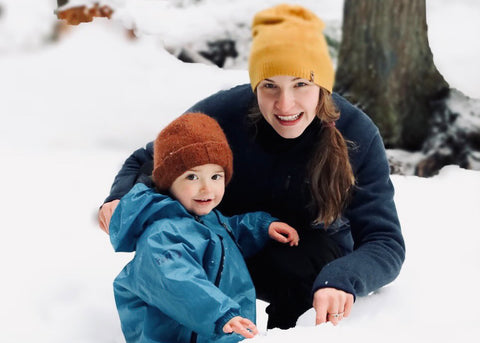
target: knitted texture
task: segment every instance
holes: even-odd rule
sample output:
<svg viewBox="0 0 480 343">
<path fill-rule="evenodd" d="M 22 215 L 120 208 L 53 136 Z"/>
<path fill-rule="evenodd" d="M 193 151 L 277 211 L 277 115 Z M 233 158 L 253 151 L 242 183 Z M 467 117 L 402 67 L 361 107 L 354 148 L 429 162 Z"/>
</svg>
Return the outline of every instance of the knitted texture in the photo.
<svg viewBox="0 0 480 343">
<path fill-rule="evenodd" d="M 225 176 L 225 184 L 228 184 L 232 176 L 233 170 L 233 156 L 225 135 L 218 123 L 213 118 L 201 113 L 186 113 L 172 122 L 159 133 L 154 143 L 154 167 L 152 176 L 155 184 L 160 190 L 166 190 L 170 188 L 175 179 L 186 171 L 197 166 L 208 164 L 217 164 L 224 168 Z"/>
<path fill-rule="evenodd" d="M 261 80 L 278 75 L 287 75 L 306 79 L 332 92 L 334 80 L 334 68 L 330 57 L 326 40 L 323 34 L 324 24 L 315 14 L 300 6 L 283 4 L 259 12 L 255 15 L 252 25 L 252 43 L 249 61 L 249 71 L 251 86 L 254 91 Z"/>
</svg>

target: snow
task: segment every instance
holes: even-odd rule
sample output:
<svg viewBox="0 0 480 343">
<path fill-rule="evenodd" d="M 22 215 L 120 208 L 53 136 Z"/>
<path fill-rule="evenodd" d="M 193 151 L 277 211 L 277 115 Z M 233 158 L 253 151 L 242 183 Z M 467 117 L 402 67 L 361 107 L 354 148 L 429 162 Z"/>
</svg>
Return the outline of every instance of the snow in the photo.
<svg viewBox="0 0 480 343">
<path fill-rule="evenodd" d="M 93 23 L 71 28 L 59 42 L 45 45 L 45 39 L 50 33 L 55 0 L 0 0 L 1 11 L 0 20 L 0 152 L 4 162 L 0 173 L 3 245 L 0 254 L 2 309 L 0 313 L 0 342 L 56 343 L 124 342 L 113 298 L 112 281 L 132 255 L 114 253 L 107 236 L 96 227 L 96 212 L 123 160 L 134 150 L 153 138 L 164 125 L 196 101 L 218 90 L 249 81 L 245 70 L 223 70 L 216 67 L 182 63 L 161 49 L 161 42 L 168 40 L 144 34 L 136 41 L 129 41 L 121 24 L 126 22 L 127 16 L 111 21 L 96 19 Z M 435 177 L 426 179 L 413 176 L 392 176 L 396 191 L 396 202 L 407 246 L 407 259 L 400 275 L 393 283 L 356 302 L 351 315 L 337 327 L 327 324 L 314 327 L 312 310 L 301 317 L 295 329 L 265 331 L 265 314 L 260 311 L 258 321 L 262 334 L 250 342 L 317 342 L 321 340 L 367 342 L 384 340 L 402 342 L 407 340 L 431 342 L 458 340 L 474 341 L 480 337 L 480 299 L 477 295 L 480 266 L 479 234 L 480 172 L 447 166 Z M 476 41 L 479 6 L 476 1 L 462 0 L 454 2 L 428 0 L 429 33 L 436 63 L 449 83 L 470 96 L 480 98 L 477 63 L 480 48 Z M 301 2 L 315 6 L 319 15 L 323 7 L 331 22 L 341 19 L 341 6 L 336 2 L 315 0 Z M 210 0 L 190 10 L 189 18 L 196 18 L 194 13 L 203 13 L 204 22 L 216 22 L 221 13 Z M 235 20 L 251 15 L 261 6 L 255 1 L 231 1 Z M 159 2 L 139 0 L 137 19 L 148 28 L 148 17 L 142 17 L 150 5 L 160 6 Z M 190 33 L 203 34 L 201 25 L 184 27 L 178 15 L 174 33 L 181 37 L 180 26 Z M 449 38 L 455 45 L 438 43 L 438 37 Z M 124 6 L 135 6 L 133 1 L 125 1 Z M 31 18 L 26 23 L 18 17 Z M 473 102 L 466 107 L 477 106 L 478 102 Z M 264 1 L 265 7 L 275 1 Z M 228 21 L 223 10 L 223 23 Z M 266 305 L 259 301 L 260 310 Z"/>
</svg>

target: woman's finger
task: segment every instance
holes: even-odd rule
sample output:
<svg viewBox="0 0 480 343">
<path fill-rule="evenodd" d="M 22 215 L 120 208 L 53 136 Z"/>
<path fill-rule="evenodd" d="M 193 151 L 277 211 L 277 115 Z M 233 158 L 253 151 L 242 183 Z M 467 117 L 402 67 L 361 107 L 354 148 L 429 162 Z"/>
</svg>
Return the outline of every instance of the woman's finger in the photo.
<svg viewBox="0 0 480 343">
<path fill-rule="evenodd" d="M 343 318 L 343 311 L 344 305 L 339 296 L 338 292 L 333 292 L 330 296 L 329 307 L 327 313 L 328 313 L 327 318 L 327 320 L 331 322 L 333 325 L 337 325 L 342 318 Z"/>
<path fill-rule="evenodd" d="M 328 320 L 327 317 L 327 308 L 328 304 L 319 296 L 318 295 L 318 291 L 314 294 L 314 299 L 313 306 L 316 312 L 316 325 L 322 324 L 326 322 Z"/>
<path fill-rule="evenodd" d="M 353 307 L 354 299 L 353 295 L 347 293 L 346 298 L 344 313 L 344 317 L 348 317 L 350 315 L 352 307 Z"/>
<path fill-rule="evenodd" d="M 343 319 L 344 315 L 344 311 L 336 310 L 338 311 L 332 311 L 328 312 L 328 321 L 329 321 L 334 325 L 336 325 Z"/>
</svg>

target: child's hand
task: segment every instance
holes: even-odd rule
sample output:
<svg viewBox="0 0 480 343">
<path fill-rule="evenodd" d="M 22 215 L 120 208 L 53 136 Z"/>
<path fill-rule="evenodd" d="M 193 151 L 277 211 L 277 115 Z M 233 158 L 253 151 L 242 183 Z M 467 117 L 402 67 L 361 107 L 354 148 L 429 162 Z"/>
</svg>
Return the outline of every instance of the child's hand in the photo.
<svg viewBox="0 0 480 343">
<path fill-rule="evenodd" d="M 286 243 L 290 242 L 290 246 L 298 246 L 299 236 L 296 230 L 287 224 L 282 222 L 272 222 L 269 227 L 268 232 L 270 237 L 275 240 L 282 243 Z"/>
<path fill-rule="evenodd" d="M 257 333 L 258 335 L 258 330 L 255 324 L 248 319 L 238 316 L 236 316 L 229 321 L 224 325 L 223 330 L 226 333 L 230 333 L 234 332 L 241 335 L 246 338 L 253 338 Z"/>
</svg>

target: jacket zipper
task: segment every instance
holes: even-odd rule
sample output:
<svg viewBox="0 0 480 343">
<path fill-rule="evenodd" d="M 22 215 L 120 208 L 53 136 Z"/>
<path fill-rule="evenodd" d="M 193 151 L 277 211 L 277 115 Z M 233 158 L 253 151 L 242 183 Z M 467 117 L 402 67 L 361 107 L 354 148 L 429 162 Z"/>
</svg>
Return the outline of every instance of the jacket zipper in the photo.
<svg viewBox="0 0 480 343">
<path fill-rule="evenodd" d="M 217 217 L 218 222 L 222 225 L 228 234 L 239 250 L 242 254 L 243 256 L 243 250 L 242 248 L 237 241 L 237 240 L 232 231 L 228 226 L 227 224 L 222 221 L 221 220 L 219 215 L 217 211 L 214 211 Z"/>
<path fill-rule="evenodd" d="M 225 250 L 224 246 L 223 239 L 222 237 L 218 235 L 221 245 L 221 258 L 220 260 L 221 262 L 214 282 L 215 286 L 219 287 L 220 280 L 222 272 L 223 272 L 225 256 Z M 198 335 L 196 332 L 192 332 L 190 343 L 196 343 L 197 341 Z M 196 216 L 196 220 L 203 224 L 203 222 L 197 217 Z"/>
<path fill-rule="evenodd" d="M 221 261 L 218 272 L 217 273 L 215 281 L 215 286 L 219 287 L 220 280 L 222 271 L 223 271 L 224 266 L 225 254 L 225 250 L 224 246 L 223 239 L 221 236 L 217 236 L 220 238 L 221 248 Z"/>
</svg>

